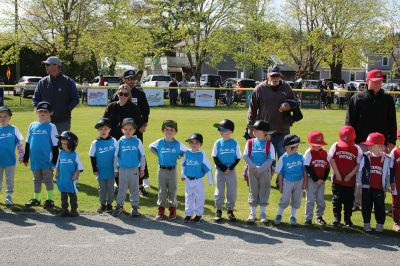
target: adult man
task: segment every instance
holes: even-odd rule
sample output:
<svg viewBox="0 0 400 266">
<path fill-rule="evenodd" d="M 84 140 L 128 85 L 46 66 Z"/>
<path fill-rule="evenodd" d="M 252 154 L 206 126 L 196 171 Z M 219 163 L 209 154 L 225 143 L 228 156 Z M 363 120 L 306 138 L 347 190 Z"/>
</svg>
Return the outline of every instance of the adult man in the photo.
<svg viewBox="0 0 400 266">
<path fill-rule="evenodd" d="M 181 89 L 180 90 L 180 97 L 182 105 L 186 105 L 185 106 L 190 104 L 190 93 L 186 88 L 190 87 L 190 85 L 187 80 L 186 76 L 183 76 L 183 78 L 181 82 L 180 81 L 178 85 Z"/>
<path fill-rule="evenodd" d="M 36 107 L 39 102 L 46 101 L 50 103 L 53 108 L 53 111 L 51 115 L 51 122 L 56 125 L 59 136 L 64 131 L 69 131 L 71 126 L 71 113 L 74 108 L 79 102 L 79 97 L 74 80 L 61 73 L 61 60 L 55 56 L 50 56 L 47 60 L 42 62 L 45 64 L 46 71 L 48 75 L 40 80 L 37 85 L 32 100 L 34 106 Z"/>
<path fill-rule="evenodd" d="M 368 86 L 368 90 L 365 90 L 352 96 L 349 103 L 346 118 L 345 124 L 351 126 L 355 129 L 356 135 L 355 143 L 359 145 L 364 153 L 367 149 L 367 147 L 361 143 L 366 141 L 368 135 L 373 132 L 379 132 L 385 136 L 385 144 L 387 147 L 387 152 L 389 152 L 393 149 L 396 142 L 396 137 L 397 125 L 394 99 L 389 95 L 384 93 L 384 91 L 381 87 L 383 82 L 383 71 L 376 69 L 368 72 L 366 81 Z M 356 186 L 354 206 L 355 206 L 354 210 L 357 210 L 361 204 L 361 188 Z"/>
</svg>

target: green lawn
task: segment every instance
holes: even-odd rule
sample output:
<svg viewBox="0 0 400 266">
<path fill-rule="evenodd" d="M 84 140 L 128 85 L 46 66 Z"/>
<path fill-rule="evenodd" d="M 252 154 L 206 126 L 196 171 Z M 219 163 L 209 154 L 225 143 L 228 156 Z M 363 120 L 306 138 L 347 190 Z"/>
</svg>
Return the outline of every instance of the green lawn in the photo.
<svg viewBox="0 0 400 266">
<path fill-rule="evenodd" d="M 166 119 L 175 119 L 178 123 L 178 130 L 177 139 L 182 141 L 193 132 L 201 132 L 205 138 L 203 148 L 210 157 L 213 143 L 220 136 L 212 124 L 228 117 L 235 122 L 236 130 L 233 137 L 238 140 L 242 151 L 246 140 L 242 137 L 246 123 L 247 109 L 243 107 L 236 107 L 229 109 L 222 107 L 214 109 L 203 109 L 191 107 L 183 108 L 158 107 L 151 109 L 150 121 L 145 137 L 145 146 L 151 181 L 153 187 L 149 190 L 150 197 L 140 199 L 140 213 L 152 216 L 156 214 L 157 182 L 157 159 L 147 148 L 149 144 L 158 138 L 162 137 L 161 130 L 161 122 Z M 94 124 L 103 115 L 104 107 L 94 107 L 80 106 L 73 111 L 72 130 L 80 137 L 79 145 L 77 149 L 82 160 L 85 168 L 79 179 L 79 190 L 78 199 L 80 212 L 95 212 L 98 207 L 97 181 L 92 173 L 88 154 L 90 143 L 97 137 L 97 132 L 94 128 Z M 314 129 L 321 130 L 325 135 L 328 145 L 326 149 L 337 140 L 337 132 L 344 123 L 345 110 L 305 110 L 304 112 L 304 119 L 292 127 L 292 133 L 298 134 L 303 140 L 307 141 L 307 133 Z M 32 175 L 29 169 L 20 164 L 17 168 L 15 177 L 14 210 L 24 210 L 23 204 L 32 197 L 33 191 Z M 24 99 L 20 107 L 18 97 L 8 97 L 5 104 L 11 106 L 14 112 L 11 123 L 18 127 L 25 137 L 27 128 L 30 122 L 36 120 L 30 100 Z M 242 160 L 236 169 L 239 178 L 238 187 L 238 197 L 236 207 L 236 215 L 241 220 L 246 220 L 249 212 L 247 201 L 247 187 L 241 175 L 244 164 Z M 205 219 L 211 219 L 215 211 L 213 196 L 215 187 L 206 185 Z M 267 210 L 267 214 L 270 219 L 275 217 L 280 194 L 276 189 L 272 189 Z M 326 194 L 327 205 L 325 219 L 330 225 L 333 220 L 331 200 L 331 183 L 327 181 Z M 183 216 L 184 212 L 184 183 L 179 180 L 178 185 L 178 198 L 179 206 L 178 215 Z M 304 212 L 305 198 L 303 198 L 302 207 L 298 214 L 299 223 L 304 224 Z M 361 212 L 356 212 L 353 217 L 353 222 L 357 225 L 362 225 Z M 0 197 L 0 208 L 5 208 L 3 204 L 5 195 L 5 182 Z M 385 228 L 392 228 L 392 218 L 388 215 Z M 287 223 L 290 212 L 290 207 L 285 211 L 283 221 Z M 59 193 L 55 193 L 56 205 L 60 205 Z M 309 145 L 305 144 L 300 146 L 300 152 L 304 152 Z M 390 206 L 391 196 L 387 195 L 387 206 Z M 127 210 L 130 210 L 129 203 L 126 203 Z M 43 201 L 46 193 L 42 193 Z M 41 211 L 41 207 L 36 210 Z"/>
</svg>

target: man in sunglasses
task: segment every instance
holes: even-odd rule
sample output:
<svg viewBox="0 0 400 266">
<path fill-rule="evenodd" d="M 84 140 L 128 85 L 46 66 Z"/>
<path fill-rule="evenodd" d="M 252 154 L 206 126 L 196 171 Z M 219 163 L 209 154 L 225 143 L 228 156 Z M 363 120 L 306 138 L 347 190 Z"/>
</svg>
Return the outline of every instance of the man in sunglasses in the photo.
<svg viewBox="0 0 400 266">
<path fill-rule="evenodd" d="M 53 108 L 53 111 L 51 115 L 51 122 L 56 125 L 59 136 L 64 131 L 69 131 L 71 127 L 71 114 L 73 109 L 79 102 L 79 97 L 75 83 L 75 81 L 67 76 L 61 73 L 61 60 L 55 56 L 50 56 L 47 60 L 42 62 L 45 66 L 48 75 L 40 80 L 37 85 L 32 100 L 33 104 L 36 108 L 39 102 L 46 101 L 50 103 Z"/>
</svg>

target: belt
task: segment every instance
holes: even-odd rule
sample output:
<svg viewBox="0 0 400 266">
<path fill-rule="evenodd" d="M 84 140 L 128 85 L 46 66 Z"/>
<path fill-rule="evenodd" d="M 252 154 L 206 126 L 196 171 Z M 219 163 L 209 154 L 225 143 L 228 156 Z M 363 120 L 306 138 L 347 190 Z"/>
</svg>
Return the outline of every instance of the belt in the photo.
<svg viewBox="0 0 400 266">
<path fill-rule="evenodd" d="M 191 177 L 187 176 L 187 179 L 192 180 L 200 179 L 203 177 Z"/>
<path fill-rule="evenodd" d="M 173 170 L 177 167 L 173 166 L 161 166 L 160 164 L 159 168 L 161 169 L 168 170 Z"/>
</svg>

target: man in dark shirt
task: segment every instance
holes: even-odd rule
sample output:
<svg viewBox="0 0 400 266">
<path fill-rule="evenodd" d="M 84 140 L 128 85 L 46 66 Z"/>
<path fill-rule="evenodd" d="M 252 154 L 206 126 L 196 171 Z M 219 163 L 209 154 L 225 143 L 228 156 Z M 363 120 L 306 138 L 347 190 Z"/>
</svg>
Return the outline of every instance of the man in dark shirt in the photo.
<svg viewBox="0 0 400 266">
<path fill-rule="evenodd" d="M 43 61 L 48 75 L 39 81 L 35 90 L 32 100 L 34 106 L 36 107 L 39 102 L 46 101 L 50 103 L 53 108 L 53 111 L 51 115 L 51 122 L 56 125 L 59 136 L 64 131 L 69 131 L 71 126 L 71 113 L 74 108 L 79 102 L 79 97 L 74 80 L 61 73 L 61 62 L 56 56 L 51 56 L 45 61 Z"/>
</svg>

